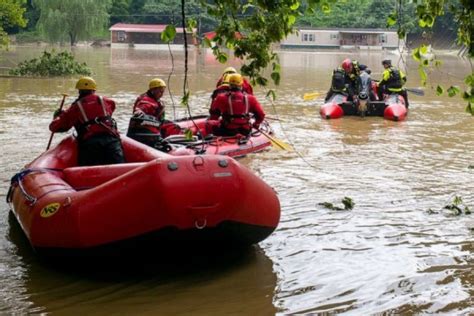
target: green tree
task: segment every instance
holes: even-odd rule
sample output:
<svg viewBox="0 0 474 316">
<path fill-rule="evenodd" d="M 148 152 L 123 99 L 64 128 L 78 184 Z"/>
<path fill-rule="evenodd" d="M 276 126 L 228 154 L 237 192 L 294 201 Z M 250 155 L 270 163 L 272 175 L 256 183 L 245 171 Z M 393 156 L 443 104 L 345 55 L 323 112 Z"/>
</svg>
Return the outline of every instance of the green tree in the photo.
<svg viewBox="0 0 474 316">
<path fill-rule="evenodd" d="M 129 0 L 113 0 L 110 9 L 109 13 L 110 17 L 110 24 L 115 24 L 121 22 L 126 22 L 130 21 L 129 6 Z"/>
<path fill-rule="evenodd" d="M 74 46 L 78 40 L 87 40 L 95 33 L 105 28 L 109 22 L 109 16 L 108 12 L 111 2 L 110 0 L 36 0 L 35 5 L 40 9 L 40 16 L 37 24 L 39 31 L 43 34 L 52 42 L 62 42 L 69 38 L 70 45 Z"/>
<path fill-rule="evenodd" d="M 8 35 L 6 30 L 15 27 L 25 27 L 27 22 L 23 16 L 26 9 L 21 6 L 25 4 L 25 0 L 2 0 L 0 3 L 0 47 L 8 45 L 9 41 Z"/>
</svg>

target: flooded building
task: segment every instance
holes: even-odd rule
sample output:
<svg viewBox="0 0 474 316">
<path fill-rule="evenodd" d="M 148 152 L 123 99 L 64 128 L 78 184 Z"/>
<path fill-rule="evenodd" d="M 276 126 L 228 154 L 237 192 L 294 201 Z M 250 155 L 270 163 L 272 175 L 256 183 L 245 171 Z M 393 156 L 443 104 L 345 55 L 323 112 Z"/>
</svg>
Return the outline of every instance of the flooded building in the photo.
<svg viewBox="0 0 474 316">
<path fill-rule="evenodd" d="M 167 44 L 161 40 L 161 34 L 165 29 L 167 25 L 161 24 L 134 24 L 116 23 L 108 29 L 111 33 L 111 47 L 129 47 L 144 48 L 161 47 L 159 46 L 167 47 Z M 183 47 L 184 41 L 184 33 L 182 28 L 176 28 L 176 34 L 174 39 L 170 44 L 176 48 Z M 188 32 L 186 35 L 188 45 L 196 45 L 197 43 L 193 34 Z"/>
<path fill-rule="evenodd" d="M 332 28 L 324 29 L 320 28 L 300 27 L 296 33 L 288 35 L 285 39 L 280 42 L 280 47 L 289 49 L 293 48 L 316 49 L 397 49 L 403 47 L 406 42 L 402 39 L 399 40 L 396 30 L 380 29 L 352 29 Z"/>
</svg>

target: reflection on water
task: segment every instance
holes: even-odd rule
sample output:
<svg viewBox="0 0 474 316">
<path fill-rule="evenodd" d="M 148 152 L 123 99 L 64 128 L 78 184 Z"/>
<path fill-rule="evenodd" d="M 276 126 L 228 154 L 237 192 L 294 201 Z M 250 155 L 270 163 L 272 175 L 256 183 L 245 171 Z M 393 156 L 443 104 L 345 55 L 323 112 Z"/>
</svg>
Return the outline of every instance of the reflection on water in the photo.
<svg viewBox="0 0 474 316">
<path fill-rule="evenodd" d="M 472 215 L 450 216 L 444 213 L 430 214 L 426 210 L 442 208 L 458 194 L 467 205 L 474 209 L 474 173 L 472 155 L 474 127 L 473 118 L 463 113 L 464 102 L 457 98 L 438 97 L 429 87 L 425 97 L 411 96 L 408 118 L 405 122 L 390 122 L 377 117 L 349 117 L 331 121 L 322 120 L 318 113 L 323 98 L 307 102 L 302 99 L 303 93 L 328 91 L 331 70 L 348 54 L 285 52 L 281 55 L 283 77 L 274 104 L 264 99 L 265 89 L 257 88 L 256 93 L 269 115 L 281 121 L 271 121 L 279 139 L 293 143 L 298 152 L 273 150 L 240 160 L 277 190 L 282 204 L 281 225 L 271 237 L 246 253 L 217 257 L 183 256 L 179 261 L 132 263 L 133 271 L 127 271 L 127 265 L 111 264 L 111 269 L 99 274 L 58 268 L 38 262 L 15 225 L 10 225 L 7 220 L 8 207 L 4 201 L 10 176 L 45 149 L 49 135 L 47 126 L 63 92 L 73 95 L 75 78 L 26 79 L 2 79 L 0 86 L 0 166 L 3 176 L 0 182 L 0 313 L 53 312 L 65 313 L 182 314 L 273 314 L 337 312 L 358 315 L 381 313 L 407 314 L 422 313 L 473 314 L 474 254 Z M 166 78 L 173 67 L 167 51 L 91 49 L 76 49 L 77 58 L 93 67 L 99 87 L 99 92 L 116 100 L 118 105 L 116 116 L 121 131 L 125 131 L 135 96 L 146 91 L 147 81 L 156 76 Z M 204 51 L 190 53 L 191 110 L 194 115 L 207 113 L 210 93 L 223 68 Z M 179 100 L 182 93 L 183 52 L 173 52 L 174 72 L 169 86 L 173 94 L 165 97 L 169 117 L 179 117 L 186 113 Z M 469 71 L 469 62 L 450 56 L 442 56 L 444 68 L 434 75 L 438 83 L 462 85 L 462 79 Z M 368 52 L 350 56 L 372 67 L 374 79 L 380 76 L 382 59 L 391 58 L 396 65 L 398 56 L 382 52 Z M 39 54 L 40 50 L 19 48 L 12 52 L 4 52 L 0 63 L 6 65 Z M 356 202 L 352 211 L 336 211 L 325 208 L 321 203 L 328 202 L 339 205 L 346 195 Z M 407 70 L 409 87 L 418 87 L 417 65 L 409 61 Z M 55 135 L 55 143 L 62 135 Z"/>
</svg>

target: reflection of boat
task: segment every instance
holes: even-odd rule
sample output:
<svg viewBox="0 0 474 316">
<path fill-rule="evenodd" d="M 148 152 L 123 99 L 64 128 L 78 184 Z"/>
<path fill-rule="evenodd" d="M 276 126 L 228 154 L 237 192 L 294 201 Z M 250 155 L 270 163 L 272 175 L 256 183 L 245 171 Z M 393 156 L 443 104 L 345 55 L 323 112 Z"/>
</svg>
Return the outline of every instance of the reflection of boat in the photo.
<svg viewBox="0 0 474 316">
<path fill-rule="evenodd" d="M 124 314 L 129 315 L 148 314 L 152 311 L 161 311 L 157 314 L 189 314 L 189 310 L 198 310 L 200 314 L 211 315 L 219 311 L 237 310 L 246 315 L 254 314 L 273 315 L 278 311 L 272 303 L 273 293 L 277 281 L 272 262 L 259 247 L 246 247 L 242 249 L 235 249 L 226 247 L 206 248 L 204 244 L 197 247 L 154 248 L 140 256 L 103 257 L 99 260 L 88 258 L 51 258 L 45 261 L 35 255 L 14 216 L 9 216 L 8 238 L 11 242 L 5 250 L 3 262 L 8 264 L 10 272 L 6 271 L 2 274 L 10 276 L 3 283 L 4 298 L 8 296 L 8 303 L 1 306 L 2 314 L 9 315 L 14 314 L 25 315 L 41 313 L 99 315 L 105 310 L 110 314 Z M 200 297 L 196 297 L 196 293 L 200 293 Z"/>
<path fill-rule="evenodd" d="M 254 130 L 248 137 L 240 134 L 233 136 L 218 136 L 208 135 L 206 131 L 206 122 L 207 116 L 196 116 L 196 117 L 181 119 L 173 122 L 181 127 L 181 131 L 190 130 L 194 137 L 187 137 L 183 134 L 177 135 L 170 135 L 163 140 L 168 143 L 173 147 L 178 147 L 183 146 L 194 151 L 195 153 L 204 154 L 214 154 L 225 155 L 233 157 L 241 157 L 251 153 L 259 152 L 271 146 L 271 140 L 258 130 Z M 138 118 L 132 117 L 130 123 L 127 135 L 139 141 L 148 142 L 152 137 L 159 138 L 159 135 L 147 134 L 147 130 L 139 127 L 144 124 L 153 124 L 153 122 L 147 122 L 146 118 Z M 272 134 L 271 129 L 267 122 L 263 122 L 260 129 L 267 133 Z"/>
<path fill-rule="evenodd" d="M 220 243 L 253 244 L 266 238 L 277 226 L 280 214 L 279 201 L 274 191 L 258 177 L 230 157 L 216 155 L 202 156 L 172 156 L 152 149 L 126 137 L 121 138 L 128 163 L 102 166 L 77 167 L 77 145 L 74 137 L 68 137 L 55 147 L 39 156 L 23 170 L 12 178 L 12 184 L 7 198 L 18 221 L 33 247 L 37 250 L 47 254 L 59 252 L 74 253 L 87 253 L 109 249 L 129 249 L 144 246 L 148 251 L 164 240 L 173 241 L 183 239 L 189 242 L 207 237 L 210 244 Z"/>
</svg>

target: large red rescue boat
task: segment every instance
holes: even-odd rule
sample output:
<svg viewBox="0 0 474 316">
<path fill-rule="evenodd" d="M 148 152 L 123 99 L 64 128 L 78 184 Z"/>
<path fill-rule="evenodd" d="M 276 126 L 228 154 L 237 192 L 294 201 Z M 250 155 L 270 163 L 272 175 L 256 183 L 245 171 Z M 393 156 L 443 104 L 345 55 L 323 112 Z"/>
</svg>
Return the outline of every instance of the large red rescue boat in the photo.
<svg viewBox="0 0 474 316">
<path fill-rule="evenodd" d="M 277 226 L 280 216 L 280 203 L 274 190 L 250 171 L 230 157 L 217 155 L 193 155 L 173 156 L 153 149 L 126 137 L 121 137 L 127 163 L 121 164 L 83 167 L 77 166 L 77 142 L 72 136 L 66 138 L 55 147 L 42 154 L 12 178 L 12 182 L 7 198 L 13 212 L 34 249 L 45 254 L 85 254 L 101 252 L 105 249 L 125 247 L 129 249 L 145 245 L 154 249 L 166 239 L 168 243 L 181 239 L 192 242 L 206 235 L 209 244 L 224 243 L 243 245 L 256 243 L 266 238 Z"/>
</svg>

